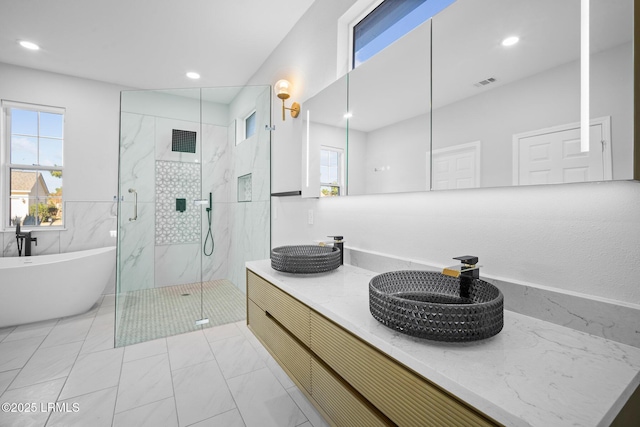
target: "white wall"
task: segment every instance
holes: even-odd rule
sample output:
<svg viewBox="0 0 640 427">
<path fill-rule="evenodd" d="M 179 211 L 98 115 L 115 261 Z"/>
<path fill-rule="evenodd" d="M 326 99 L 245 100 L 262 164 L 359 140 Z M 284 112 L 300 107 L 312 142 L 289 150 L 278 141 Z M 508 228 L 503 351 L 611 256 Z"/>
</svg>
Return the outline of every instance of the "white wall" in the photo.
<svg viewBox="0 0 640 427">
<path fill-rule="evenodd" d="M 420 115 L 389 126 L 377 129 L 368 133 L 366 138 L 367 154 L 365 161 L 366 193 L 360 193 L 350 190 L 350 194 L 363 194 L 390 193 L 402 191 L 423 191 L 428 189 L 427 172 L 427 156 L 429 152 L 430 140 L 429 115 Z M 350 157 L 350 165 L 358 164 L 358 159 Z"/>
<path fill-rule="evenodd" d="M 610 182 L 549 186 L 446 191 L 320 199 L 273 198 L 272 246 L 307 242 L 333 234 L 343 234 L 349 246 L 420 260 L 433 265 L 450 265 L 454 256 L 472 254 L 479 256 L 485 274 L 516 281 L 640 304 L 640 289 L 637 276 L 637 261 L 640 257 L 640 184 L 631 182 Z M 337 20 L 354 1 L 324 0 L 314 4 L 252 78 L 252 82 L 271 84 L 281 78 L 289 78 L 295 85 L 292 100 L 303 101 L 316 93 L 336 78 Z M 296 133 L 297 122 L 289 118 L 283 124 L 278 118 L 279 99 L 273 105 L 277 128 L 273 135 L 273 191 L 300 189 L 300 137 Z M 314 209 L 314 225 L 307 224 L 307 209 Z M 286 170 L 275 166 L 287 164 Z"/>
<path fill-rule="evenodd" d="M 64 179 L 63 183 L 66 200 L 111 200 L 117 192 L 117 176 L 120 91 L 126 88 L 110 84 L 0 63 L 0 98 L 8 100 L 61 107 L 66 108 L 65 120 Z"/>
</svg>

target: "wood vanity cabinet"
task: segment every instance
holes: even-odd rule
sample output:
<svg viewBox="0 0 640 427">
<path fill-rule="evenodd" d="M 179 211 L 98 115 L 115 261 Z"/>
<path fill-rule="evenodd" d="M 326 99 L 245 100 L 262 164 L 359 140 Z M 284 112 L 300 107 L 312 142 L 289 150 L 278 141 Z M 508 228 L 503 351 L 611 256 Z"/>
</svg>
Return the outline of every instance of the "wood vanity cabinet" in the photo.
<svg viewBox="0 0 640 427">
<path fill-rule="evenodd" d="M 500 425 L 485 415 L 459 400 L 323 316 L 251 271 L 247 269 L 247 318 L 248 326 L 287 373 L 298 385 L 316 407 L 334 426 L 374 426 L 378 425 L 421 426 L 491 426 Z"/>
</svg>

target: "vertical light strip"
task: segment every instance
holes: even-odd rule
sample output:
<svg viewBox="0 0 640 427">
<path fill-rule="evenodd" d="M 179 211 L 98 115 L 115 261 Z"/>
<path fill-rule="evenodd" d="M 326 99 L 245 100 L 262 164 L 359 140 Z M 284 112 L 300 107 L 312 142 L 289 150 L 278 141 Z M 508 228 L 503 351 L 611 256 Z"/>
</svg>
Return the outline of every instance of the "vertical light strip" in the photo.
<svg viewBox="0 0 640 427">
<path fill-rule="evenodd" d="M 589 23 L 590 17 L 589 6 L 590 0 L 581 0 L 581 97 L 580 101 L 581 105 L 581 127 L 580 131 L 581 139 L 581 152 L 589 152 L 590 115 L 590 95 L 589 91 L 590 79 L 590 72 L 589 68 L 590 62 Z"/>
<path fill-rule="evenodd" d="M 309 148 L 310 144 L 310 110 L 307 110 L 306 136 L 306 187 L 309 188 L 309 172 L 310 162 L 309 160 L 310 156 L 310 152 Z"/>
</svg>

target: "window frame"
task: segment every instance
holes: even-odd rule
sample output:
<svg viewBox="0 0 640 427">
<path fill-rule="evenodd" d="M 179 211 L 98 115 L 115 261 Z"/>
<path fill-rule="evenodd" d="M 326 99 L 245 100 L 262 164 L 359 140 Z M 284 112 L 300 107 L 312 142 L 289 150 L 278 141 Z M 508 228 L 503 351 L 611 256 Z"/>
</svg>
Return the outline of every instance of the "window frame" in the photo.
<svg viewBox="0 0 640 427">
<path fill-rule="evenodd" d="M 338 59 L 337 78 L 344 74 L 342 71 L 349 72 L 355 69 L 355 28 L 360 22 L 364 20 L 387 0 L 357 0 L 351 8 L 338 19 Z M 451 0 L 451 2 L 442 9 L 435 11 L 432 16 L 423 21 L 418 26 L 422 24 L 448 7 L 457 0 Z M 342 56 L 347 53 L 346 62 L 346 70 L 344 67 L 344 59 Z M 377 52 L 359 64 L 361 64 L 377 54 Z M 346 41 L 346 53 L 343 46 Z M 380 51 L 387 47 L 385 45 Z M 431 0 L 424 0 L 427 3 Z"/>
<path fill-rule="evenodd" d="M 257 111 L 258 110 L 254 109 L 248 114 L 247 114 L 243 120 L 243 129 L 244 137 L 243 139 L 245 140 L 251 137 L 257 133 Z M 254 128 L 254 132 L 250 135 L 247 135 L 247 124 L 248 120 L 252 117 L 254 117 L 255 124 Z"/>
<path fill-rule="evenodd" d="M 354 54 L 355 36 L 354 27 L 358 24 L 386 0 L 374 0 L 365 7 L 352 19 L 348 23 L 347 31 L 348 33 L 348 41 L 347 72 L 351 71 L 355 68 L 354 65 Z M 358 8 L 358 2 L 353 6 Z"/>
<path fill-rule="evenodd" d="M 237 146 L 252 137 L 258 133 L 257 120 L 257 109 L 253 108 L 246 114 L 237 114 L 235 121 L 234 119 L 236 132 L 235 145 Z M 247 121 L 254 113 L 256 116 L 256 123 L 255 132 L 251 135 L 247 137 Z"/>
<path fill-rule="evenodd" d="M 61 171 L 64 180 L 65 135 L 66 108 L 46 105 L 7 100 L 3 99 L 0 103 L 0 166 L 1 170 L 0 177 L 1 182 L 0 189 L 1 202 L 0 219 L 2 223 L 0 230 L 9 231 L 14 227 L 11 223 L 11 170 L 41 171 Z M 62 115 L 62 165 L 57 166 L 11 163 L 11 109 L 17 109 L 42 113 L 58 114 Z M 62 207 L 61 224 L 44 226 L 40 224 L 28 225 L 23 227 L 40 231 L 47 230 L 60 230 L 65 228 L 65 194 L 64 185 L 60 203 Z M 40 132 L 40 124 L 38 124 L 38 132 Z"/>
</svg>

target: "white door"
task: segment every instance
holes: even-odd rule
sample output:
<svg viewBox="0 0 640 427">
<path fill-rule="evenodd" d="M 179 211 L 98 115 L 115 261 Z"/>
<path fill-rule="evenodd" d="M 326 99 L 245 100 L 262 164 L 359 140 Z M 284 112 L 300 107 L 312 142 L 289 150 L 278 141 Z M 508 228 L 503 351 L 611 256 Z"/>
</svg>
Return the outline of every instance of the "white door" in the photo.
<svg viewBox="0 0 640 427">
<path fill-rule="evenodd" d="M 514 136 L 514 185 L 526 185 L 599 181 L 611 179 L 610 147 L 607 122 L 599 121 L 593 121 L 590 127 L 590 150 L 586 152 L 581 152 L 580 145 L 580 128 L 578 123 Z"/>
<path fill-rule="evenodd" d="M 432 153 L 433 175 L 433 190 L 472 188 L 479 187 L 479 180 L 480 140 L 472 143 L 458 145 L 444 149 L 434 150 Z"/>
</svg>

